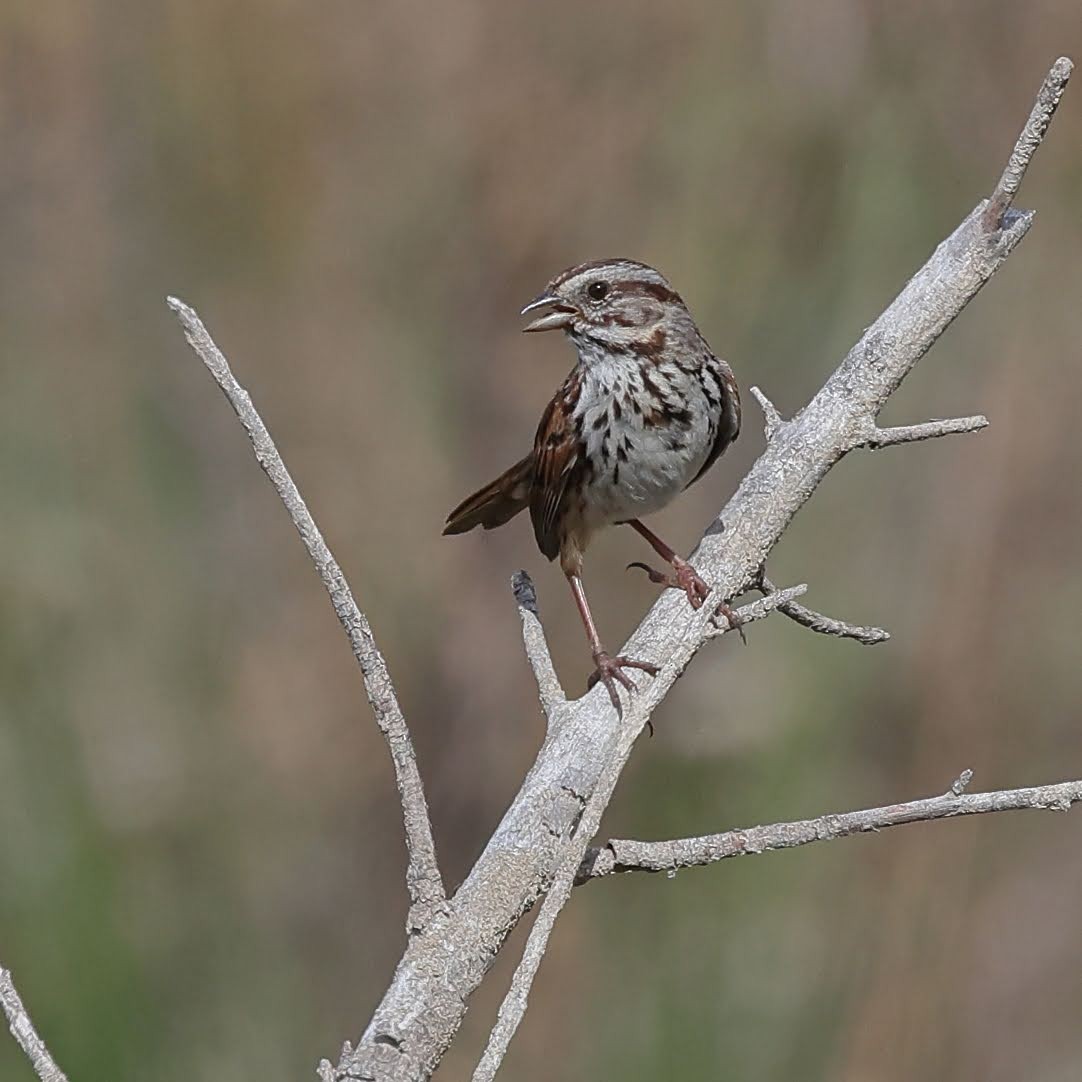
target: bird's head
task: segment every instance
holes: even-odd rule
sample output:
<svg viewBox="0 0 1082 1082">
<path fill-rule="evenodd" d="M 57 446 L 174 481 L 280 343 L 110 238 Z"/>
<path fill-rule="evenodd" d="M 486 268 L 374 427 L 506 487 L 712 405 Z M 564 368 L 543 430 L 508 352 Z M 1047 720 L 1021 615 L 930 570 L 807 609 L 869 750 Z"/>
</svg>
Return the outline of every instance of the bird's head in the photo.
<svg viewBox="0 0 1082 1082">
<path fill-rule="evenodd" d="M 522 329 L 527 332 L 563 329 L 581 348 L 587 344 L 615 349 L 634 348 L 664 324 L 693 324 L 682 299 L 659 272 L 645 264 L 627 259 L 609 259 L 577 265 L 562 272 L 551 280 L 545 290 L 524 307 L 521 314 L 542 312 Z"/>
</svg>

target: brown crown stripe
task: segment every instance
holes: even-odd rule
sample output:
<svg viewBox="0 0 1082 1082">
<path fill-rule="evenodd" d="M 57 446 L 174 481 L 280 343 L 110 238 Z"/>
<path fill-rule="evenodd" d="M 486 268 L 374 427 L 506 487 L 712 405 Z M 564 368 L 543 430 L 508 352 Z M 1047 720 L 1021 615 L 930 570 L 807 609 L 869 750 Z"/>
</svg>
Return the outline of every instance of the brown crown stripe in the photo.
<svg viewBox="0 0 1082 1082">
<path fill-rule="evenodd" d="M 610 258 L 586 262 L 566 269 L 554 277 L 549 284 L 549 288 L 555 288 L 565 283 L 574 277 L 592 270 L 610 269 L 618 267 L 626 267 L 629 271 L 638 270 L 643 270 L 653 274 L 659 273 L 649 266 L 638 261 L 624 258 Z"/>
</svg>

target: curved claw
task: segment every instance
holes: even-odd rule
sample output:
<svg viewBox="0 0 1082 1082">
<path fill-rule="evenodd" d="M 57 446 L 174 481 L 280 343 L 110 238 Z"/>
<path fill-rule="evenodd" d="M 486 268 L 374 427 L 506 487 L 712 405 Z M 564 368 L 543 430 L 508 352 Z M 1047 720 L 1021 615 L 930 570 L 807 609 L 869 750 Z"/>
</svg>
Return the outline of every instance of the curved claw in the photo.
<svg viewBox="0 0 1082 1082">
<path fill-rule="evenodd" d="M 642 562 L 636 561 L 628 564 L 625 570 L 629 570 L 635 568 L 643 570 L 647 575 L 650 581 L 654 583 L 669 586 L 675 585 L 670 576 L 658 571 Z"/>
<path fill-rule="evenodd" d="M 643 570 L 652 582 L 670 588 L 684 591 L 692 608 L 698 611 L 710 593 L 710 587 L 697 573 L 692 565 L 685 561 L 677 559 L 674 565 L 674 574 L 669 575 L 658 571 L 643 563 L 637 561 L 627 565 L 627 569 L 636 568 Z"/>
<path fill-rule="evenodd" d="M 743 644 L 747 646 L 747 641 L 743 627 L 743 620 L 734 609 L 733 609 L 725 602 L 720 602 L 715 609 L 712 618 L 716 626 L 719 617 L 723 618 L 727 621 L 729 628 L 737 631 Z"/>
</svg>

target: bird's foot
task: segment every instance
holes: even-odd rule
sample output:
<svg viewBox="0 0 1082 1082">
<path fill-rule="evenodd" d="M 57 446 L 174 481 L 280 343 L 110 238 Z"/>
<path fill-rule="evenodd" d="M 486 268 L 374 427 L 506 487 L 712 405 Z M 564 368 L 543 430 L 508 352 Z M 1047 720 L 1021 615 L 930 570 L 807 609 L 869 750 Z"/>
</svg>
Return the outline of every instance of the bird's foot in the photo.
<svg viewBox="0 0 1082 1082">
<path fill-rule="evenodd" d="M 693 609 L 699 610 L 710 593 L 710 587 L 698 574 L 690 563 L 678 557 L 673 560 L 673 574 L 665 574 L 641 562 L 634 562 L 628 565 L 628 569 L 634 567 L 645 571 L 651 582 L 663 585 L 669 588 L 680 589 L 685 592 Z"/>
<path fill-rule="evenodd" d="M 633 659 L 620 655 L 613 657 L 603 650 L 592 654 L 596 669 L 589 679 L 587 686 L 590 690 L 599 680 L 604 684 L 615 709 L 619 712 L 621 708 L 619 697 L 616 687 L 617 681 L 630 692 L 634 693 L 636 689 L 635 684 L 622 670 L 626 668 L 639 669 L 654 677 L 659 673 L 659 667 L 651 663 Z"/>
</svg>

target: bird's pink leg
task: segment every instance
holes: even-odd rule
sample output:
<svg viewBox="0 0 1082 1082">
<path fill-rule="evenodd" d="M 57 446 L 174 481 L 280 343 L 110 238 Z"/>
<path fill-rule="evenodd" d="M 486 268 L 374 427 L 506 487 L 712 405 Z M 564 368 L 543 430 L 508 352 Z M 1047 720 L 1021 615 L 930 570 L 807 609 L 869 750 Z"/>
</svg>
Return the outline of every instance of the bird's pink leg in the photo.
<svg viewBox="0 0 1082 1082">
<path fill-rule="evenodd" d="M 671 588 L 682 589 L 686 594 L 693 609 L 699 609 L 710 594 L 710 587 L 698 574 L 692 565 L 678 554 L 639 520 L 629 520 L 626 524 L 630 526 L 646 540 L 662 559 L 672 566 L 674 573 L 668 576 L 641 562 L 633 562 L 627 566 L 639 568 L 646 572 L 651 581 Z M 726 602 L 722 601 L 717 607 L 716 613 L 725 617 L 732 627 L 736 628 L 744 639 L 740 619 Z"/>
<path fill-rule="evenodd" d="M 621 707 L 616 685 L 617 681 L 631 692 L 635 692 L 635 685 L 622 669 L 635 668 L 657 676 L 658 667 L 651 663 L 628 658 L 622 655 L 613 657 L 604 648 L 600 640 L 585 593 L 580 574 L 568 572 L 567 577 L 586 631 L 596 669 L 588 681 L 588 687 L 592 687 L 599 680 L 604 684 L 615 709 L 620 712 Z"/>
</svg>

